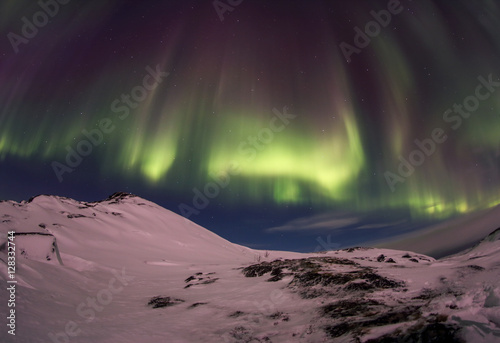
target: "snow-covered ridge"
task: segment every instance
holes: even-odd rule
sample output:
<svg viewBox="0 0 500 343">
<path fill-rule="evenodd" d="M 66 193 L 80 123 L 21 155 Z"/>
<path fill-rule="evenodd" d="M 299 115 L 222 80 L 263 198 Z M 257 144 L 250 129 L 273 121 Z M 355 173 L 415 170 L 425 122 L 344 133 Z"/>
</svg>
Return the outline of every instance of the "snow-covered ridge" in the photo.
<svg viewBox="0 0 500 343">
<path fill-rule="evenodd" d="M 161 259 L 175 261 L 207 262 L 211 260 L 219 263 L 221 258 L 245 260 L 251 260 L 253 256 L 248 249 L 235 245 L 190 221 L 149 201 L 128 193 L 115 193 L 106 199 L 94 202 L 80 202 L 69 198 L 46 195 L 41 195 L 19 203 L 10 201 L 0 203 L 0 213 L 1 229 L 5 231 L 50 233 L 56 237 L 61 253 L 77 255 L 84 258 L 92 259 L 97 250 L 105 250 L 106 255 L 112 252 L 121 255 L 124 248 L 128 249 L 128 257 L 134 257 L 137 261 Z"/>
<path fill-rule="evenodd" d="M 486 242 L 492 242 L 500 240 L 500 228 L 499 228 L 495 230 L 486 237 L 484 239 L 480 244 Z"/>
<path fill-rule="evenodd" d="M 17 340 L 24 342 L 376 342 L 430 342 L 436 337 L 447 342 L 498 342 L 500 338 L 500 230 L 494 231 L 476 246 L 459 254 L 439 260 L 409 251 L 367 248 L 353 248 L 323 253 L 304 254 L 274 251 L 262 252 L 234 244 L 168 210 L 137 196 L 125 193 L 115 193 L 106 199 L 94 202 L 82 202 L 62 197 L 41 195 L 19 203 L 12 201 L 0 201 L 0 260 L 5 266 L 0 269 L 0 277 L 5 284 L 8 278 L 5 245 L 8 230 L 19 233 L 13 240 L 20 246 L 16 256 L 17 304 Z M 10 339 L 4 329 L 0 334 L 0 342 Z M 2 286 L 0 294 L 6 300 L 9 292 Z"/>
</svg>

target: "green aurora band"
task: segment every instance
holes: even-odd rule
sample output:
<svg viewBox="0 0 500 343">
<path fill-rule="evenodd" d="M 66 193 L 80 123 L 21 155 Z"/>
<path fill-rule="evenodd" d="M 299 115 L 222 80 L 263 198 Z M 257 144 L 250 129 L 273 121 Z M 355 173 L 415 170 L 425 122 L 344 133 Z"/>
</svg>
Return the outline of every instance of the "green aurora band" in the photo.
<svg viewBox="0 0 500 343">
<path fill-rule="evenodd" d="M 162 44 L 152 45 L 152 39 L 143 43 L 132 63 L 129 55 L 116 58 L 108 56 L 86 68 L 74 67 L 91 59 L 92 55 L 75 56 L 70 64 L 54 66 L 39 65 L 25 56 L 22 63 L 10 56 L 11 69 L 2 68 L 0 79 L 10 86 L 0 89 L 0 160 L 11 158 L 49 162 L 64 162 L 68 146 L 74 148 L 85 137 L 81 131 L 97 129 L 100 119 L 109 118 L 117 129 L 103 137 L 105 143 L 94 147 L 91 158 L 100 162 L 100 175 L 132 181 L 139 179 L 153 187 L 188 194 L 221 176 L 230 178 L 230 185 L 219 194 L 219 201 L 230 203 L 265 203 L 315 206 L 319 208 L 345 208 L 361 211 L 406 208 L 415 217 L 444 218 L 497 205 L 500 201 L 498 157 L 500 146 L 500 90 L 480 103 L 478 109 L 455 130 L 443 118 L 444 111 L 473 93 L 479 76 L 499 78 L 500 40 L 497 36 L 500 8 L 495 1 L 480 1 L 487 16 L 474 15 L 477 8 L 464 1 L 450 9 L 462 28 L 450 30 L 433 1 L 423 1 L 414 5 L 420 17 L 403 13 L 348 64 L 338 47 L 342 35 L 327 25 L 316 25 L 303 37 L 281 36 L 280 41 L 256 39 L 265 34 L 265 27 L 252 27 L 249 22 L 220 28 L 216 14 L 193 26 L 188 16 L 171 27 Z M 83 14 L 67 5 L 55 22 L 43 29 L 23 53 L 47 64 L 65 49 L 61 44 L 86 28 L 97 30 L 100 26 L 86 22 Z M 428 139 L 435 128 L 441 128 L 448 137 L 425 161 L 392 192 L 384 175 L 385 171 L 397 172 L 401 157 L 406 158 L 416 147 L 414 140 Z M 157 62 L 169 75 L 159 84 L 123 119 L 110 105 L 143 81 L 146 66 L 154 67 Z M 270 130 L 275 108 L 281 112 L 284 106 L 295 117 L 275 131 Z M 111 16 L 112 5 L 80 5 L 86 13 L 96 13 L 102 20 Z M 16 26 L 25 9 L 6 8 L 10 26 Z M 349 28 L 367 22 L 371 7 L 367 6 Z M 57 31 L 60 37 L 48 47 L 41 43 Z M 450 37 L 455 34 L 464 36 L 464 47 L 457 46 Z M 96 33 L 81 50 L 90 49 L 98 38 Z M 354 68 L 357 59 L 368 65 L 366 71 Z M 424 65 L 433 77 L 428 80 L 422 70 Z M 276 31 L 290 29 L 284 22 Z M 309 42 L 312 38 L 322 43 L 320 47 Z M 242 5 L 237 11 L 253 11 Z M 233 165 L 238 165 L 238 172 L 230 173 Z M 416 62 L 418 53 L 425 57 Z M 477 51 L 484 52 L 479 59 Z"/>
</svg>

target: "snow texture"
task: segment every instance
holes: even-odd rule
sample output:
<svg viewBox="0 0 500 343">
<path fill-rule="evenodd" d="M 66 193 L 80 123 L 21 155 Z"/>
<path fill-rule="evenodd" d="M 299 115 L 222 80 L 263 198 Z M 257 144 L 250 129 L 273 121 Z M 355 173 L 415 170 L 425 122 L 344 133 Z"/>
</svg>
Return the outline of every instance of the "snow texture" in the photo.
<svg viewBox="0 0 500 343">
<path fill-rule="evenodd" d="M 6 241 L 7 231 L 15 231 L 16 254 L 16 336 L 9 335 L 5 326 L 0 332 L 0 341 L 7 342 L 500 342 L 500 336 L 500 234 L 498 230 L 473 247 L 459 254 L 437 260 L 415 252 L 386 249 L 357 248 L 309 254 L 275 251 L 260 251 L 234 244 L 156 204 L 130 194 L 117 193 L 105 200 L 90 203 L 54 196 L 39 196 L 20 203 L 9 201 L 0 202 L 0 245 Z M 7 254 L 4 246 L 0 251 L 2 283 L 7 284 Z M 8 290 L 3 286 L 0 291 L 2 314 L 7 312 Z"/>
</svg>

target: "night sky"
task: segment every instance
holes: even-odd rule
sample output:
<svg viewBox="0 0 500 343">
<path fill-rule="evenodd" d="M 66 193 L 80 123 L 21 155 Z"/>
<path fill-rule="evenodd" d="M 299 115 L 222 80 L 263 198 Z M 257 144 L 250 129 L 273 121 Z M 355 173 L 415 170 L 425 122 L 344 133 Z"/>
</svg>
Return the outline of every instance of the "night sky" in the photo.
<svg viewBox="0 0 500 343">
<path fill-rule="evenodd" d="M 5 1 L 0 4 L 0 84 L 0 199 L 25 200 L 36 194 L 54 194 L 87 201 L 100 200 L 117 191 L 131 192 L 166 207 L 232 241 L 257 248 L 308 251 L 349 246 L 397 235 L 500 204 L 500 1 L 491 0 L 271 1 L 267 0 L 175 1 L 40 1 Z"/>
</svg>

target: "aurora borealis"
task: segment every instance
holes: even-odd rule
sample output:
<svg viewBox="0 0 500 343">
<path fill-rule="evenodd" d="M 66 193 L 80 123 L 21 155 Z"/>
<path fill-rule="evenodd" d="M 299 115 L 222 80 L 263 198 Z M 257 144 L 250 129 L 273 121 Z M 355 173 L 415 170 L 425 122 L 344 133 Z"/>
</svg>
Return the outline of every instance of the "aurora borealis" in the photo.
<svg viewBox="0 0 500 343">
<path fill-rule="evenodd" d="M 155 201 L 180 214 L 188 207 L 195 211 L 187 217 L 217 232 L 217 223 L 228 221 L 221 233 L 238 230 L 228 227 L 250 227 L 252 221 L 246 218 L 265 217 L 258 230 L 284 224 L 286 216 L 272 217 L 277 212 L 297 217 L 333 213 L 369 216 L 374 213 L 394 222 L 392 213 L 403 213 L 406 221 L 443 220 L 500 204 L 500 91 L 495 82 L 500 81 L 500 2 L 492 0 L 468 1 L 423 0 L 381 1 L 221 1 L 231 8 L 220 16 L 212 1 L 126 1 L 84 2 L 47 0 L 53 15 L 28 38 L 14 47 L 8 33 L 22 36 L 24 24 L 45 7 L 33 1 L 4 2 L 0 6 L 2 34 L 0 69 L 0 173 L 2 180 L 0 199 L 22 200 L 38 193 L 58 194 L 84 200 L 96 200 L 121 189 Z M 356 36 L 388 5 L 401 9 L 347 61 L 340 44 L 355 45 Z M 429 142 L 437 128 L 445 138 L 428 153 L 411 153 L 421 147 L 414 141 Z M 402 178 L 398 170 L 403 160 L 424 159 Z M 78 153 L 79 148 L 90 152 L 70 167 L 66 159 L 70 151 Z M 69 168 L 58 177 L 54 169 L 54 161 Z M 206 193 L 207 204 L 196 206 L 196 195 Z M 387 172 L 401 177 L 391 188 Z M 248 242 L 253 236 L 247 232 L 235 237 Z M 89 135 L 98 129 L 103 134 L 93 142 Z"/>
</svg>

